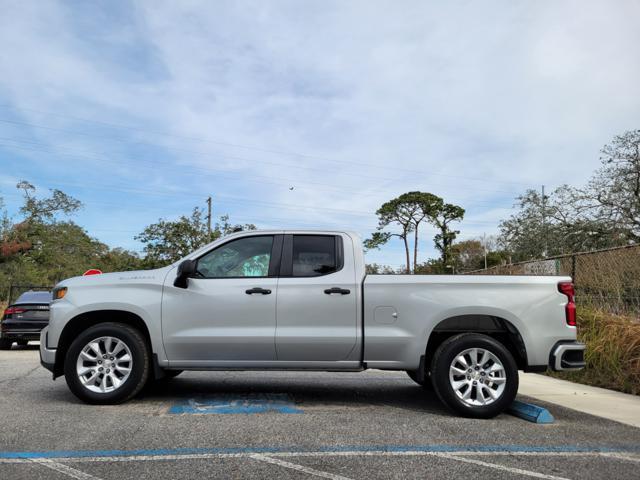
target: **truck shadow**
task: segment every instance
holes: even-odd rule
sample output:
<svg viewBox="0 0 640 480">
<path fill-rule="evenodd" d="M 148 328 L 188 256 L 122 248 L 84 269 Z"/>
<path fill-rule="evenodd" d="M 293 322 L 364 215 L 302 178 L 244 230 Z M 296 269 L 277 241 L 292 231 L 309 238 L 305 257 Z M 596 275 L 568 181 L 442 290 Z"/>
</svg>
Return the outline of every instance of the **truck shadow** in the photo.
<svg viewBox="0 0 640 480">
<path fill-rule="evenodd" d="M 346 409 L 363 409 L 375 407 L 382 407 L 421 412 L 444 416 L 451 416 L 450 412 L 442 405 L 433 391 L 427 390 L 407 378 L 397 376 L 382 378 L 364 373 L 349 374 L 341 373 L 329 377 L 326 373 L 246 372 L 209 372 L 209 376 L 204 372 L 186 372 L 177 378 L 150 383 L 144 391 L 139 401 L 171 401 L 179 403 L 194 399 L 205 400 L 209 399 L 230 398 L 239 401 L 261 395 L 286 395 L 297 408 L 307 411 Z"/>
</svg>

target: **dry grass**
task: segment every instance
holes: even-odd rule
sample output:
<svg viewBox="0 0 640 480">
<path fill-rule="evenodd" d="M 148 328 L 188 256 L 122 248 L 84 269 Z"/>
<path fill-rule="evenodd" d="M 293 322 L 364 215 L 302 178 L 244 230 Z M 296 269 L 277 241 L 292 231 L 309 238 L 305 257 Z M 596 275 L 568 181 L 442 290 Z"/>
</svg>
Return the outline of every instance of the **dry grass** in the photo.
<svg viewBox="0 0 640 480">
<path fill-rule="evenodd" d="M 602 311 L 584 308 L 578 310 L 578 336 L 587 346 L 585 357 L 587 368 L 577 372 L 551 373 L 552 376 L 590 385 L 611 389 L 633 394 L 640 395 L 640 322 L 637 318 L 613 315 Z"/>
</svg>

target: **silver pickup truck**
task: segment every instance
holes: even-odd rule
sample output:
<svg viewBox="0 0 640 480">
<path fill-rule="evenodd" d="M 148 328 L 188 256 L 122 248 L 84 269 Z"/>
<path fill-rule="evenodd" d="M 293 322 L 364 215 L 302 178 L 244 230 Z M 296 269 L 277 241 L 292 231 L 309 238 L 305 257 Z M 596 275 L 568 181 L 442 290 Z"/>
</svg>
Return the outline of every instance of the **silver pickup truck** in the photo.
<svg viewBox="0 0 640 480">
<path fill-rule="evenodd" d="M 518 391 L 518 370 L 533 371 L 578 369 L 584 367 L 584 345 L 577 342 L 574 294 L 571 278 L 543 276 L 470 276 L 366 275 L 361 239 L 354 233 L 338 231 L 251 231 L 230 235 L 208 245 L 172 265 L 155 270 L 105 274 L 67 279 L 54 288 L 49 326 L 41 332 L 40 361 L 56 377 L 64 375 L 71 392 L 88 403 L 117 404 L 137 395 L 149 380 L 174 377 L 184 370 L 280 369 L 353 372 L 368 369 L 401 370 L 426 389 L 433 389 L 445 405 L 462 415 L 481 418 L 493 417 L 509 406 Z"/>
</svg>

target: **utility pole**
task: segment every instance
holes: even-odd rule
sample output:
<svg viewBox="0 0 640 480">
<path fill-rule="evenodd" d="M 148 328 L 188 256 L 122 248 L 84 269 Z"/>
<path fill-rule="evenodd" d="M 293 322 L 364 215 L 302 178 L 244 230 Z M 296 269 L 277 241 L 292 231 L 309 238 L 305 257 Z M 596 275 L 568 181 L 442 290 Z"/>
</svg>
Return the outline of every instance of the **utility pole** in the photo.
<svg viewBox="0 0 640 480">
<path fill-rule="evenodd" d="M 487 270 L 487 250 L 486 237 L 486 233 L 483 233 L 483 240 L 484 258 L 484 269 Z"/>
<path fill-rule="evenodd" d="M 209 239 L 211 236 L 211 226 L 212 206 L 212 198 L 213 197 L 209 196 L 206 201 L 208 206 L 207 223 L 207 228 Z"/>
<path fill-rule="evenodd" d="M 544 250 L 543 253 L 543 257 L 547 257 L 547 242 L 546 225 L 545 210 L 546 202 L 545 191 L 545 187 L 546 186 L 542 185 L 542 210 L 541 214 L 542 218 L 542 226 L 543 246 Z"/>
</svg>

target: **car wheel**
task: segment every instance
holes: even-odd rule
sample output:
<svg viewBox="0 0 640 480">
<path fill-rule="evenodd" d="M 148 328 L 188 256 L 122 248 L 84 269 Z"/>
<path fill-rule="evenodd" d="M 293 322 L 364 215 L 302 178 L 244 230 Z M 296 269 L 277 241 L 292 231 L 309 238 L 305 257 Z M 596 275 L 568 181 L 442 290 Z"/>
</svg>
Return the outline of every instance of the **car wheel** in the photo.
<svg viewBox="0 0 640 480">
<path fill-rule="evenodd" d="M 18 347 L 19 346 L 23 346 L 21 347 L 27 346 L 29 342 L 26 340 L 21 340 L 17 342 Z"/>
<path fill-rule="evenodd" d="M 83 332 L 73 341 L 66 354 L 64 368 L 66 382 L 70 389 L 79 399 L 92 404 L 115 404 L 124 402 L 137 395 L 144 386 L 149 376 L 150 355 L 147 343 L 139 331 L 126 324 L 108 322 L 96 325 Z"/>
<path fill-rule="evenodd" d="M 454 336 L 444 341 L 435 352 L 431 368 L 434 387 L 439 398 L 447 407 L 464 416 L 476 418 L 491 418 L 503 412 L 513 401 L 517 393 L 519 380 L 516 362 L 511 354 L 501 343 L 486 335 L 471 333 L 467 333 Z"/>
<path fill-rule="evenodd" d="M 423 380 L 418 376 L 418 372 L 414 370 L 409 370 L 405 372 L 413 381 L 427 390 L 432 390 L 433 386 L 430 378 L 428 374 L 425 375 Z"/>
<path fill-rule="evenodd" d="M 12 341 L 8 339 L 0 339 L 0 350 L 10 350 L 12 346 L 13 341 Z"/>
</svg>

